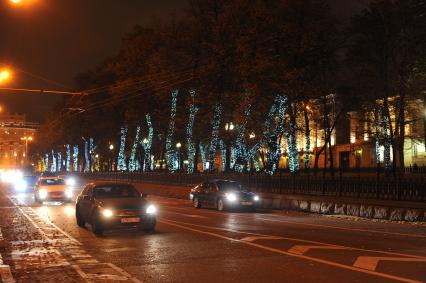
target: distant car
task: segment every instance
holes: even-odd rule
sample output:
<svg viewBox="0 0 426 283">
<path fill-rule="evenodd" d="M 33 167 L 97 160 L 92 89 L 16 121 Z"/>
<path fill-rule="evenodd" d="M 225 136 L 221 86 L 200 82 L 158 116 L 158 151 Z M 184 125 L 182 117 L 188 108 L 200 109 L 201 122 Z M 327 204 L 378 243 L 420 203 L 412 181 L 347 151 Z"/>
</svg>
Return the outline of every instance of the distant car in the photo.
<svg viewBox="0 0 426 283">
<path fill-rule="evenodd" d="M 260 200 L 259 196 L 252 192 L 250 192 L 243 188 L 241 184 L 237 182 L 228 180 L 212 180 L 200 184 L 191 189 L 190 194 L 190 198 L 195 208 L 199 208 L 203 206 L 209 206 L 217 208 L 220 211 L 236 208 L 248 208 L 254 211 Z"/>
<path fill-rule="evenodd" d="M 34 195 L 35 201 L 40 203 L 44 201 L 52 201 L 50 200 L 72 202 L 73 193 L 72 189 L 67 186 L 64 180 L 60 178 L 56 177 L 41 177 L 36 184 L 34 190 Z"/>
<path fill-rule="evenodd" d="M 92 231 L 96 234 L 101 234 L 106 230 L 123 227 L 135 227 L 145 231 L 154 231 L 156 224 L 156 207 L 145 200 L 146 194 L 141 194 L 130 184 L 125 183 L 103 182 L 89 183 L 78 196 L 76 202 L 76 219 L 78 226 L 85 227 L 85 223 L 90 223 L 92 227 Z"/>
</svg>

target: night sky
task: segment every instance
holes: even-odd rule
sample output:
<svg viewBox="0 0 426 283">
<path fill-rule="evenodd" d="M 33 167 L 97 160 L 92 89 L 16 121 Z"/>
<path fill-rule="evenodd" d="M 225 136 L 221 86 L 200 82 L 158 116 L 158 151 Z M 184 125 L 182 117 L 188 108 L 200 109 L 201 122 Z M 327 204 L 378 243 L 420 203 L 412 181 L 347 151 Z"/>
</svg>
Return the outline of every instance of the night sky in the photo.
<svg viewBox="0 0 426 283">
<path fill-rule="evenodd" d="M 119 48 L 122 36 L 136 24 L 144 25 L 151 22 L 153 18 L 166 18 L 174 12 L 178 15 L 184 15 L 188 0 L 28 0 L 34 2 L 28 6 L 19 8 L 10 6 L 7 0 L 0 0 L 0 65 L 9 64 L 30 73 L 43 77 L 61 84 L 57 85 L 33 78 L 29 75 L 15 70 L 14 79 L 6 86 L 19 88 L 56 89 L 65 90 L 67 85 L 68 90 L 73 88 L 73 79 L 77 73 L 93 68 L 103 60 L 115 54 Z M 30 120 L 42 121 L 47 111 L 52 110 L 60 97 L 55 97 L 43 95 L 8 93 L 0 90 L 0 103 L 7 112 L 25 112 Z M 342 19 L 347 19 L 362 8 L 363 1 L 353 0 L 336 0 L 330 2 L 334 12 Z"/>
</svg>

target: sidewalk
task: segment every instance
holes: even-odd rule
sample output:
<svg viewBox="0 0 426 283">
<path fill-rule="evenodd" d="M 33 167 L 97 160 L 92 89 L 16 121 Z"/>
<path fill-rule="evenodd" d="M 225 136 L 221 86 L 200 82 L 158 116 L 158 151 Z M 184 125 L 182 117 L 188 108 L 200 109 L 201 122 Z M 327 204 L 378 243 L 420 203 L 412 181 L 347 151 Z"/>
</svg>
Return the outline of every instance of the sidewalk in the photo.
<svg viewBox="0 0 426 283">
<path fill-rule="evenodd" d="M 426 203 L 416 202 L 399 201 L 368 199 L 359 199 L 339 197 L 325 196 L 292 195 L 286 194 L 258 193 L 261 198 L 260 208 L 283 210 L 294 210 L 313 213 L 354 216 L 366 218 L 371 218 L 396 221 L 426 222 Z M 140 191 L 148 194 L 173 198 L 184 199 L 189 199 L 189 193 L 191 187 L 136 182 L 132 184 Z"/>
<path fill-rule="evenodd" d="M 7 244 L 3 236 L 3 235 L 2 231 L 0 226 L 0 281 L 4 283 L 11 283 L 15 282 L 12 275 L 11 271 L 10 266 L 4 263 L 3 259 L 2 254 L 4 254 L 5 250 Z M 10 202 L 5 196 L 1 196 L 0 199 L 0 209 L 2 208 L 6 208 L 10 206 Z"/>
</svg>

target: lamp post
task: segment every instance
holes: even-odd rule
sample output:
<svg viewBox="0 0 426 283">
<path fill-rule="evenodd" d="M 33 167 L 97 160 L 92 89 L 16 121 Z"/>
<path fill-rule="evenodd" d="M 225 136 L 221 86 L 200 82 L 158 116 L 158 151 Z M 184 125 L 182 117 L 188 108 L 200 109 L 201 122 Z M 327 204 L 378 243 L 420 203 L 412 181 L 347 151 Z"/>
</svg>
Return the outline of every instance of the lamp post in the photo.
<svg viewBox="0 0 426 283">
<path fill-rule="evenodd" d="M 114 171 L 113 168 L 112 156 L 113 156 L 114 145 L 111 142 L 108 147 L 110 152 L 109 157 L 108 171 Z"/>
<path fill-rule="evenodd" d="M 180 153 L 180 149 L 182 145 L 179 141 L 178 143 L 176 143 L 177 152 L 178 158 L 178 171 L 182 170 L 181 169 L 181 160 Z"/>
<path fill-rule="evenodd" d="M 25 141 L 25 157 L 29 156 L 28 155 L 28 142 L 34 141 L 33 140 L 32 136 L 25 136 L 20 139 Z"/>
<path fill-rule="evenodd" d="M 227 133 L 227 140 L 225 145 L 226 153 L 226 161 L 225 168 L 223 168 L 224 172 L 229 172 L 230 168 L 231 156 L 231 141 L 230 143 L 231 138 L 229 135 L 234 129 L 235 127 L 233 123 L 234 122 L 230 122 L 225 124 L 225 130 Z"/>
</svg>

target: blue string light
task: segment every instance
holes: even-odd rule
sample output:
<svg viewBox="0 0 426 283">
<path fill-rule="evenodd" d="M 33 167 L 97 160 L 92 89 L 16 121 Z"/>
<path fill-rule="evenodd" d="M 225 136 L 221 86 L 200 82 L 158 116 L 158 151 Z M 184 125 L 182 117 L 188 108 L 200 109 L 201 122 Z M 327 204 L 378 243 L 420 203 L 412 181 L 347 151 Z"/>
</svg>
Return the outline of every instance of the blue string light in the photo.
<svg viewBox="0 0 426 283">
<path fill-rule="evenodd" d="M 73 152 L 73 164 L 74 170 L 72 171 L 76 172 L 80 171 L 78 169 L 78 162 L 79 150 L 78 145 L 74 145 Z"/>
<path fill-rule="evenodd" d="M 381 110 L 382 120 L 382 124 L 384 139 L 385 144 L 384 145 L 384 166 L 387 171 L 391 170 L 392 168 L 391 160 L 390 156 L 391 150 L 390 145 L 391 147 L 390 139 L 388 131 L 388 125 L 389 121 L 385 111 L 385 107 L 383 105 Z"/>
<path fill-rule="evenodd" d="M 263 146 L 267 145 L 268 151 L 266 165 L 264 169 L 267 174 L 273 175 L 275 171 L 277 166 L 277 162 L 279 161 L 281 152 L 280 150 L 279 137 L 284 133 L 283 125 L 285 114 L 287 97 L 279 95 L 277 95 L 272 106 L 271 107 L 264 125 L 263 138 Z M 273 119 L 277 114 L 276 125 L 274 130 L 271 132 L 270 130 Z"/>
<path fill-rule="evenodd" d="M 49 155 L 47 152 L 45 155 L 45 171 L 48 171 L 49 169 Z"/>
<path fill-rule="evenodd" d="M 130 157 L 129 162 L 129 172 L 133 172 L 139 169 L 139 163 L 137 159 L 136 158 L 137 148 L 140 143 L 140 137 L 141 127 L 139 126 L 137 126 L 136 130 L 136 134 L 132 148 Z"/>
<path fill-rule="evenodd" d="M 59 152 L 57 154 L 57 171 L 60 172 L 62 171 L 62 154 L 63 153 Z"/>
<path fill-rule="evenodd" d="M 305 154 L 305 168 L 309 168 L 310 166 L 310 133 L 308 132 L 306 132 L 305 139 L 306 137 Z"/>
<path fill-rule="evenodd" d="M 246 155 L 247 165 L 247 171 L 249 172 L 251 168 L 250 163 L 250 161 L 253 161 L 253 165 L 254 167 L 256 172 L 260 172 L 260 167 L 257 159 L 257 155 L 260 145 L 258 142 L 257 144 L 253 146 L 250 150 L 248 150 Z"/>
<path fill-rule="evenodd" d="M 199 146 L 199 150 L 201 158 L 203 170 L 204 173 L 207 169 L 208 171 L 207 164 L 207 154 L 208 148 L 209 146 L 207 145 L 203 146 L 200 142 Z"/>
<path fill-rule="evenodd" d="M 147 143 L 142 142 L 142 145 L 144 149 L 144 166 L 143 171 L 148 170 L 153 171 L 154 169 L 154 162 L 151 157 L 151 150 L 154 134 L 154 130 L 152 124 L 151 118 L 149 114 L 146 114 L 146 120 L 148 128 L 148 136 L 146 142 Z"/>
<path fill-rule="evenodd" d="M 128 130 L 128 128 L 123 126 L 120 130 L 120 144 L 118 158 L 118 168 L 116 168 L 120 171 L 126 171 L 127 169 L 126 162 L 125 147 L 126 141 L 126 137 Z"/>
<path fill-rule="evenodd" d="M 380 151 L 380 132 L 379 121 L 379 117 L 378 113 L 379 109 L 376 108 L 374 114 L 374 118 L 375 136 L 375 148 L 376 160 L 376 164 L 380 165 L 380 158 L 381 160 Z"/>
<path fill-rule="evenodd" d="M 89 144 L 87 140 L 85 138 L 84 140 L 84 149 L 85 163 L 85 167 L 84 172 L 87 173 L 90 171 L 90 167 L 89 152 Z"/>
<path fill-rule="evenodd" d="M 66 147 L 66 171 L 69 172 L 70 172 L 70 168 L 71 154 L 71 149 L 69 144 L 67 144 Z"/>
<path fill-rule="evenodd" d="M 51 172 L 56 172 L 57 168 L 56 161 L 56 159 L 54 151 L 52 149 L 52 154 L 51 152 L 52 157 Z"/>
<path fill-rule="evenodd" d="M 95 169 L 96 163 L 95 153 L 96 147 L 94 143 L 94 139 L 93 138 L 89 138 L 89 145 L 90 163 L 90 170 L 92 173 Z"/>
<path fill-rule="evenodd" d="M 237 138 L 235 142 L 235 144 L 231 150 L 231 161 L 230 168 L 235 170 L 236 171 L 241 173 L 244 169 L 244 164 L 246 160 L 247 162 L 247 152 L 245 142 L 245 136 L 247 123 L 251 112 L 251 106 L 249 103 L 245 109 L 243 122 L 241 125 L 237 125 L 237 132 L 238 130 Z M 236 163 L 239 161 L 237 160 L 245 161 L 241 163 Z"/>
<path fill-rule="evenodd" d="M 222 170 L 225 170 L 227 161 L 226 150 L 226 146 L 223 140 L 222 139 L 218 141 L 220 142 L 218 142 L 221 153 L 222 165 Z"/>
<path fill-rule="evenodd" d="M 212 133 L 210 145 L 209 150 L 209 170 L 214 170 L 215 164 L 214 165 L 216 151 L 216 147 L 218 143 L 219 139 L 219 130 L 222 114 L 222 107 L 220 102 L 217 102 L 215 106 L 215 107 L 212 124 Z"/>
<path fill-rule="evenodd" d="M 175 126 L 175 122 L 176 110 L 177 102 L 178 90 L 174 90 L 172 93 L 172 98 L 171 111 L 168 131 L 166 139 L 166 161 L 168 168 L 170 172 L 174 172 L 177 168 L 177 155 L 173 147 L 173 138 Z"/>
<path fill-rule="evenodd" d="M 187 173 L 192 174 L 194 170 L 195 154 L 196 154 L 195 145 L 193 141 L 193 129 L 195 118 L 195 116 L 198 110 L 194 103 L 195 96 L 195 92 L 194 90 L 190 90 L 190 95 L 192 99 L 192 102 L 189 107 L 189 114 L 190 112 L 188 123 L 186 129 L 187 140 L 188 148 L 188 164 Z"/>
</svg>

